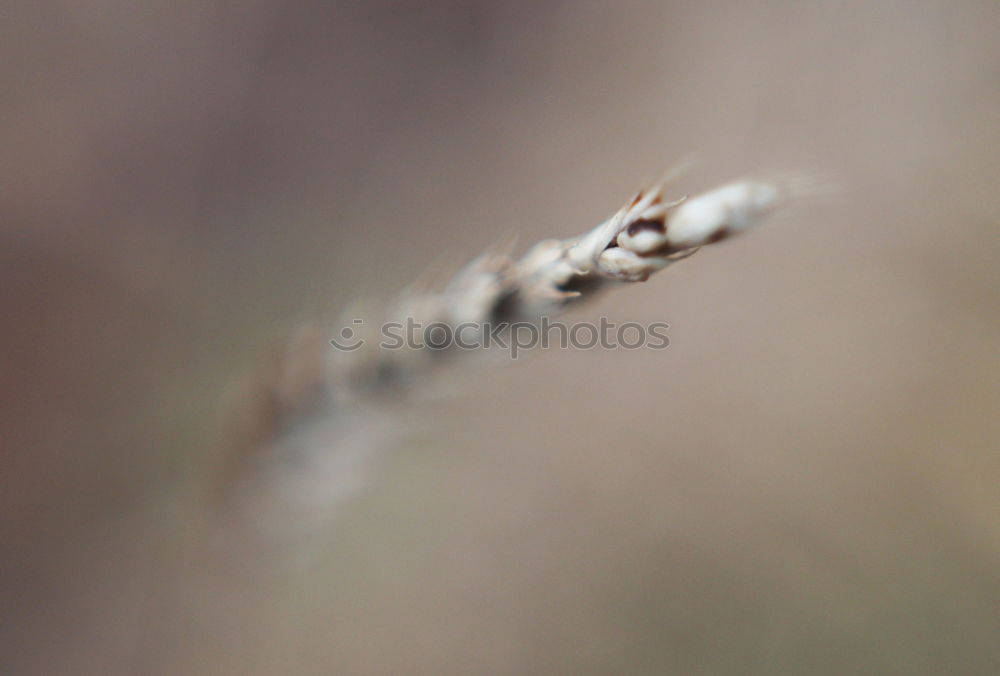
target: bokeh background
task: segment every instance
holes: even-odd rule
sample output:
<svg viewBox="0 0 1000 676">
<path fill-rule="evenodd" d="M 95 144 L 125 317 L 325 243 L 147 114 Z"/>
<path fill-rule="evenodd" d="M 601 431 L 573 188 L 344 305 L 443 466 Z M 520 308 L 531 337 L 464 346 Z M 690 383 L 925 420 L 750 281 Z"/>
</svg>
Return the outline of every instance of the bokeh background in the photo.
<svg viewBox="0 0 1000 676">
<path fill-rule="evenodd" d="M 1000 7 L 994 2 L 322 2 L 318 0 L 7 2 L 0 9 L 0 295 L 3 299 L 0 509 L 0 666 L 9 674 L 789 673 L 988 674 L 1000 672 L 1000 284 L 997 276 L 1000 155 Z M 358 297 L 389 296 L 432 266 L 473 256 L 510 231 L 527 241 L 582 232 L 610 214 L 642 181 L 694 153 L 700 160 L 681 185 L 695 191 L 743 175 L 792 170 L 837 177 L 838 193 L 787 209 L 766 229 L 704 251 L 648 282 L 605 297 L 585 312 L 617 321 L 669 321 L 672 346 L 666 351 L 551 352 L 464 379 L 456 394 L 411 406 L 420 423 L 387 448 L 363 493 L 309 540 L 308 557 L 266 548 L 205 549 L 205 484 L 220 460 L 225 395 L 271 341 L 305 319 L 328 317 Z"/>
</svg>

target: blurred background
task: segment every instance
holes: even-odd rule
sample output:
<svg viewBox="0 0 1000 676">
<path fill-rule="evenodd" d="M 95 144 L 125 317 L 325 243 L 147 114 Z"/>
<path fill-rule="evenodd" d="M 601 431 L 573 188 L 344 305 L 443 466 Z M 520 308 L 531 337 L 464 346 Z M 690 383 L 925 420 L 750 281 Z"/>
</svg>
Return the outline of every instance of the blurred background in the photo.
<svg viewBox="0 0 1000 676">
<path fill-rule="evenodd" d="M 0 10 L 0 295 L 3 299 L 0 509 L 0 668 L 8 674 L 987 673 L 1000 673 L 1000 284 L 997 276 L 1000 154 L 1000 7 L 994 2 L 322 2 L 318 0 L 8 2 Z M 694 154 L 701 160 L 681 186 L 693 192 L 736 177 L 789 170 L 836 176 L 838 194 L 784 211 L 762 230 L 706 250 L 645 283 L 609 294 L 583 312 L 617 321 L 669 321 L 672 345 L 666 351 L 546 352 L 514 367 L 476 372 L 454 395 L 411 407 L 421 423 L 388 447 L 363 493 L 309 540 L 309 553 L 205 546 L 206 486 L 221 460 L 225 395 L 270 342 L 303 320 L 327 318 L 359 297 L 389 297 L 439 260 L 462 262 L 514 231 L 522 242 L 581 233 L 607 216 L 644 180 Z"/>
</svg>

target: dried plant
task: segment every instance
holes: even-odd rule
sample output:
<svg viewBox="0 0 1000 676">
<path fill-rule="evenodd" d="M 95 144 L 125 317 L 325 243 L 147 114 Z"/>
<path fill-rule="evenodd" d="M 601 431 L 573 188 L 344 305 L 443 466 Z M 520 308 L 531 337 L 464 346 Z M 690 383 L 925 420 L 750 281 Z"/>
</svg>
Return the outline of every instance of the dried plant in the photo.
<svg viewBox="0 0 1000 676">
<path fill-rule="evenodd" d="M 393 426 L 379 403 L 381 393 L 413 390 L 407 385 L 422 381 L 454 352 L 430 349 L 420 340 L 404 349 L 387 350 L 380 348 L 375 324 L 367 323 L 357 337 L 365 343 L 353 351 L 332 350 L 321 327 L 302 328 L 275 350 L 274 356 L 250 390 L 252 398 L 239 406 L 244 415 L 244 432 L 219 489 L 223 494 L 240 496 L 241 511 L 252 505 L 255 521 L 272 516 L 281 530 L 286 531 L 290 506 L 296 506 L 294 523 L 312 517 L 322 520 L 360 485 L 367 463 Z M 612 216 L 588 233 L 569 239 L 540 241 L 518 260 L 502 250 L 486 253 L 465 266 L 439 293 L 414 286 L 403 293 L 386 319 L 403 322 L 407 318 L 423 326 L 473 324 L 484 332 L 499 323 L 534 322 L 580 303 L 613 286 L 645 281 L 653 274 L 705 247 L 759 224 L 770 211 L 807 189 L 801 180 L 740 180 L 691 198 L 666 199 L 666 180 L 640 191 Z"/>
</svg>

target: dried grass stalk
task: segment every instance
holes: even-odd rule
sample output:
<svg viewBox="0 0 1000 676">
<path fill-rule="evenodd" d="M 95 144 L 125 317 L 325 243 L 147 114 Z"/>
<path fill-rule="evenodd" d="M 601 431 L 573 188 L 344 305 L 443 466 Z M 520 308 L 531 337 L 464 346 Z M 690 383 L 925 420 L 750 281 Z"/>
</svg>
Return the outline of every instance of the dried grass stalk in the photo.
<svg viewBox="0 0 1000 676">
<path fill-rule="evenodd" d="M 325 519 L 330 507 L 340 503 L 358 487 L 366 463 L 384 440 L 388 422 L 379 412 L 378 393 L 401 389 L 401 384 L 425 381 L 428 372 L 451 352 L 431 349 L 420 342 L 401 349 L 381 350 L 377 324 L 364 324 L 364 346 L 354 351 L 337 351 L 316 337 L 323 332 L 302 329 L 276 351 L 264 377 L 257 379 L 241 415 L 252 431 L 242 435 L 239 450 L 223 475 L 222 493 L 249 496 L 238 503 L 253 505 L 255 522 L 267 515 L 283 532 L 290 520 L 301 521 L 304 517 Z M 421 325 L 474 323 L 483 332 L 498 322 L 537 321 L 580 303 L 613 286 L 645 281 L 653 274 L 713 244 L 759 224 L 767 214 L 803 190 L 802 182 L 740 180 L 691 198 L 666 199 L 664 181 L 639 191 L 610 218 L 580 237 L 539 241 L 518 260 L 501 250 L 486 253 L 462 268 L 439 293 L 413 286 L 401 295 L 387 319 L 402 322 L 408 318 Z M 286 511 L 292 503 L 301 509 Z"/>
<path fill-rule="evenodd" d="M 474 324 L 483 332 L 498 323 L 520 321 L 537 322 L 542 316 L 552 316 L 615 285 L 646 281 L 651 275 L 697 252 L 700 248 L 749 229 L 789 196 L 795 187 L 789 182 L 741 180 L 689 199 L 666 200 L 664 181 L 640 191 L 611 217 L 586 234 L 565 240 L 552 239 L 539 242 L 517 261 L 501 250 L 481 255 L 456 274 L 441 293 L 409 288 L 388 315 L 390 320 L 401 322 L 410 319 L 423 327 L 442 324 L 455 328 L 462 324 Z M 331 352 L 331 384 L 339 397 L 368 396 L 372 391 L 413 378 L 449 353 L 428 349 L 420 334 L 410 349 L 380 350 L 376 324 L 368 324 L 364 347 L 352 352 Z"/>
</svg>

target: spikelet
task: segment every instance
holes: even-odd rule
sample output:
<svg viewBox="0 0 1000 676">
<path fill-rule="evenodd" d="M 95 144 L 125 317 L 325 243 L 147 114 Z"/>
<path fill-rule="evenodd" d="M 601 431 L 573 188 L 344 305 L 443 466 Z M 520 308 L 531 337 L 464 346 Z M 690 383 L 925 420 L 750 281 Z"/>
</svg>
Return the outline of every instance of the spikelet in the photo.
<svg viewBox="0 0 1000 676">
<path fill-rule="evenodd" d="M 584 301 L 614 285 L 645 281 L 653 274 L 701 249 L 758 225 L 774 209 L 802 192 L 797 183 L 781 180 L 740 180 L 690 198 L 665 199 L 665 181 L 640 191 L 605 222 L 576 238 L 540 240 L 519 259 L 512 259 L 504 246 L 478 257 L 453 276 L 441 292 L 433 292 L 424 284 L 415 284 L 403 292 L 383 319 L 390 321 L 454 327 L 471 324 L 486 332 L 490 326 L 516 320 L 533 322 Z M 432 349 L 428 335 L 418 333 L 413 342 L 393 351 L 380 347 L 378 324 L 349 316 L 335 336 L 358 338 L 358 349 L 328 349 L 326 360 L 283 360 L 281 368 L 270 370 L 274 381 L 264 387 L 270 425 L 262 425 L 251 439 L 244 438 L 245 450 L 260 461 L 251 465 L 266 468 L 248 484 L 258 486 L 251 495 L 281 496 L 286 514 L 278 523 L 323 517 L 357 489 L 361 469 L 377 453 L 392 425 L 379 412 L 378 394 L 389 390 L 411 392 L 430 389 L 427 373 L 456 351 Z M 298 365 L 307 363 L 317 370 L 307 379 Z M 283 405 L 294 410 L 270 410 Z M 288 354 L 303 354 L 298 347 Z M 421 387 L 400 387 L 421 382 Z M 315 357 L 314 348 L 304 352 Z"/>
</svg>

